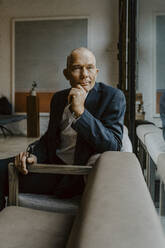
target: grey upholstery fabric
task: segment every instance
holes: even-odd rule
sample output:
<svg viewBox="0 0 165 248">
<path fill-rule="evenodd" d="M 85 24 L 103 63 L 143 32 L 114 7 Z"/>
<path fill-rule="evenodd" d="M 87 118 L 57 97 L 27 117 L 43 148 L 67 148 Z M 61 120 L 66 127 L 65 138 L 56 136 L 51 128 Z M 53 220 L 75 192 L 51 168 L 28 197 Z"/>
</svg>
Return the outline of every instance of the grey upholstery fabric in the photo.
<svg viewBox="0 0 165 248">
<path fill-rule="evenodd" d="M 8 207 L 3 210 L 0 214 L 0 247 L 3 248 L 64 248 L 69 235 L 72 224 L 74 217 L 70 215 L 66 215 L 62 214 L 52 213 L 36 210 L 29 209 L 20 207 L 15 207 L 11 206 L 13 207 Z"/>
<path fill-rule="evenodd" d="M 76 217 L 69 240 L 67 244 L 67 248 L 109 248 L 147 248 L 145 247 L 153 248 L 157 247 L 162 248 L 165 246 L 165 240 L 158 217 L 143 177 L 139 162 L 133 153 L 112 152 L 107 152 L 102 154 L 95 167 L 90 174 L 81 204 L 79 213 Z"/>
<path fill-rule="evenodd" d="M 27 207 L 29 208 L 47 211 L 54 212 L 70 214 L 76 214 L 78 210 L 80 202 L 80 197 L 75 197 L 71 199 L 58 199 L 55 197 L 51 195 L 50 196 L 48 195 L 30 194 L 21 194 L 20 192 L 19 197 L 19 205 L 23 207 Z"/>
<path fill-rule="evenodd" d="M 157 133 L 162 133 L 161 129 L 160 129 L 156 126 L 152 124 L 143 124 L 145 125 L 141 125 L 137 126 L 136 131 L 136 133 L 139 139 L 140 139 L 143 144 L 145 144 L 145 137 L 149 134 L 159 132 Z"/>
</svg>

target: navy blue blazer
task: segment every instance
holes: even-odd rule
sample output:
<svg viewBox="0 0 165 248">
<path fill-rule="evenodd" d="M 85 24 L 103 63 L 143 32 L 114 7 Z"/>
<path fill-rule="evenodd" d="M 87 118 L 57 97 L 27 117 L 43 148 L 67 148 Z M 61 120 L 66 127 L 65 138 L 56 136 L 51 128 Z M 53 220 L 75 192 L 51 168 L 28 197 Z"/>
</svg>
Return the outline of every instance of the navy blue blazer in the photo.
<svg viewBox="0 0 165 248">
<path fill-rule="evenodd" d="M 85 111 L 81 116 L 71 127 L 77 131 L 77 140 L 76 144 L 74 164 L 78 164 L 81 165 L 86 163 L 90 156 L 97 153 L 101 153 L 107 151 L 119 151 L 122 145 L 123 125 L 125 110 L 126 106 L 124 94 L 120 90 L 107 85 L 102 83 L 96 83 L 90 92 L 89 92 L 85 102 Z M 33 150 L 33 154 L 37 156 L 39 163 L 56 163 L 57 158 L 56 153 L 56 149 L 59 148 L 60 142 L 60 122 L 61 122 L 64 109 L 68 103 L 68 96 L 70 89 L 65 89 L 67 90 L 60 91 L 54 94 L 51 103 L 50 114 L 50 118 L 48 128 L 46 133 L 41 137 L 39 141 L 35 143 Z"/>
</svg>

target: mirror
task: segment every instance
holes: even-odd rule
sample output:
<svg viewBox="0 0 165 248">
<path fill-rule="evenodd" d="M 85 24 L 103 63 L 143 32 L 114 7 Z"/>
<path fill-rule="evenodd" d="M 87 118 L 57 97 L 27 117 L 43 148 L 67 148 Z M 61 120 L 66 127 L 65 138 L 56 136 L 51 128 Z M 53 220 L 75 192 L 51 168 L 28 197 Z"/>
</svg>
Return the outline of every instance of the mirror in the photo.
<svg viewBox="0 0 165 248">
<path fill-rule="evenodd" d="M 87 47 L 87 33 L 88 19 L 84 16 L 79 18 L 62 18 L 58 19 L 48 18 L 43 19 L 39 18 L 34 19 L 13 19 L 12 23 L 13 39 L 12 45 L 13 53 L 12 77 L 13 91 L 13 101 L 16 112 L 26 112 L 26 98 L 32 86 L 33 81 L 37 81 L 37 90 L 40 100 L 40 112 L 49 112 L 50 100 L 54 92 L 69 87 L 68 83 L 63 76 L 63 70 L 66 65 L 66 58 L 70 52 L 72 50 L 77 47 L 83 46 Z"/>
</svg>

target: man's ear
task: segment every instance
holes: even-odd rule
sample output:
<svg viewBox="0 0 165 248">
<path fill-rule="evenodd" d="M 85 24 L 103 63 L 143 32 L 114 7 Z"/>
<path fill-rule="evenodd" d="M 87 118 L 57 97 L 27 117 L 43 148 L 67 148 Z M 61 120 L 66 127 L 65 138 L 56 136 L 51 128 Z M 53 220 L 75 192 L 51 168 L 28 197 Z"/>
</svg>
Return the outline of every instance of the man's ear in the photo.
<svg viewBox="0 0 165 248">
<path fill-rule="evenodd" d="M 98 74 L 99 70 L 100 69 L 96 68 L 96 74 Z"/>
<path fill-rule="evenodd" d="M 99 70 L 97 67 L 96 70 L 95 78 L 96 80 Z"/>
<path fill-rule="evenodd" d="M 64 75 L 67 80 L 69 80 L 69 74 L 67 69 L 64 69 L 63 72 Z"/>
</svg>

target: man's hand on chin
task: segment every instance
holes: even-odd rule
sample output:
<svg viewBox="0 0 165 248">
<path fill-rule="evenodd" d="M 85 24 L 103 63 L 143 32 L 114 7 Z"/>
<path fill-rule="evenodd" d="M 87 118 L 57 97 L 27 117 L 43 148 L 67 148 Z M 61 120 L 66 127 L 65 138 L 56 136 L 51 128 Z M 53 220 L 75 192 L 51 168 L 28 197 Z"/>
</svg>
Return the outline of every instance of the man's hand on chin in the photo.
<svg viewBox="0 0 165 248">
<path fill-rule="evenodd" d="M 84 107 L 85 100 L 87 96 L 87 92 L 85 90 L 82 86 L 78 84 L 76 88 L 72 88 L 70 91 L 68 98 L 68 103 L 71 104 L 70 108 L 71 112 L 75 112 L 74 113 L 77 118 L 81 116 L 83 113 L 85 108 Z"/>
</svg>

